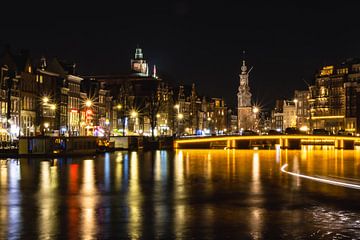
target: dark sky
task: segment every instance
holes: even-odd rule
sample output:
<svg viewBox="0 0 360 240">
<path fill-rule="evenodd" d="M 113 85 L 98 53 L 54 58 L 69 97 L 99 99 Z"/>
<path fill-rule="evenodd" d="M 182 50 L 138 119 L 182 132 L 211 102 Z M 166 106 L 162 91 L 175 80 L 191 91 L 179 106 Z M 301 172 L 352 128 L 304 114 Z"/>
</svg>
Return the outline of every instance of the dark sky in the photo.
<svg viewBox="0 0 360 240">
<path fill-rule="evenodd" d="M 10 44 L 15 49 L 27 48 L 35 56 L 43 54 L 77 62 L 80 74 L 97 74 L 126 72 L 130 66 L 130 59 L 133 55 L 135 47 L 139 44 L 150 64 L 157 64 L 158 72 L 174 83 L 196 84 L 200 93 L 211 96 L 224 97 L 230 106 L 235 106 L 237 89 L 239 84 L 238 76 L 241 64 L 243 50 L 245 50 L 248 64 L 255 67 L 250 76 L 250 85 L 255 102 L 271 107 L 276 98 L 291 98 L 295 89 L 306 89 L 306 81 L 311 83 L 315 72 L 324 64 L 337 63 L 347 58 L 360 56 L 360 19 L 359 10 L 360 4 L 355 1 L 339 1 L 335 4 L 330 1 L 289 1 L 282 3 L 251 1 L 213 1 L 142 1 L 138 0 L 123 4 L 117 4 L 104 1 L 89 2 L 80 4 L 63 1 L 49 1 L 42 3 L 2 3 L 0 13 L 0 44 Z"/>
</svg>

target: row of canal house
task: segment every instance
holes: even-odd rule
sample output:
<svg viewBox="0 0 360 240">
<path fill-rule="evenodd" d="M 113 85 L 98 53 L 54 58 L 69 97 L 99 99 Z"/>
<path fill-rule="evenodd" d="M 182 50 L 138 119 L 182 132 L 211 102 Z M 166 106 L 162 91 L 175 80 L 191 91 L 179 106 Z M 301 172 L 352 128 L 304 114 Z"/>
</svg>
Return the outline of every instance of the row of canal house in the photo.
<svg viewBox="0 0 360 240">
<path fill-rule="evenodd" d="M 199 95 L 194 84 L 190 86 L 183 85 L 175 86 L 157 75 L 155 65 L 150 73 L 148 64 L 140 48 L 136 49 L 134 58 L 130 61 L 131 67 L 129 72 L 112 75 L 79 75 L 75 63 L 63 61 L 58 58 L 32 58 L 28 51 L 13 52 L 8 46 L 0 57 L 1 74 L 0 79 L 0 139 L 4 142 L 16 139 L 21 136 L 56 135 L 65 136 L 142 135 L 155 136 L 166 135 L 219 134 L 228 133 L 236 129 L 236 125 L 232 123 L 235 116 L 231 113 L 222 98 L 211 98 Z"/>
<path fill-rule="evenodd" d="M 49 61 L 44 57 L 37 59 L 31 58 L 29 52 L 25 51 L 16 52 L 7 47 L 0 58 L 1 73 L 0 78 L 0 139 L 3 141 L 8 141 L 16 139 L 20 136 L 55 135 L 73 136 L 84 135 L 88 132 L 93 132 L 97 126 L 105 127 L 106 117 L 106 102 L 109 98 L 108 92 L 97 83 L 94 86 L 90 84 L 85 84 L 86 80 L 76 73 L 76 64 L 67 62 L 54 58 Z M 87 108 L 84 103 L 91 98 L 92 104 Z M 89 122 L 88 119 L 97 120 Z"/>
</svg>

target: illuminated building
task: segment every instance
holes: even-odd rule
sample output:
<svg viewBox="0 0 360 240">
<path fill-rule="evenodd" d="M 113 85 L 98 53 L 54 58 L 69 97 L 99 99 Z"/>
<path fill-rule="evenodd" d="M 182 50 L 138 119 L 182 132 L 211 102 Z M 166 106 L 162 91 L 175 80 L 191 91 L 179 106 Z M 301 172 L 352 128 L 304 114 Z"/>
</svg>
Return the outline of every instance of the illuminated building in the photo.
<svg viewBox="0 0 360 240">
<path fill-rule="evenodd" d="M 32 76 L 32 68 L 28 51 L 23 50 L 18 54 L 13 54 L 10 50 L 10 48 L 6 48 L 4 53 L 1 57 L 0 63 L 1 69 L 1 106 L 0 113 L 2 125 L 1 128 L 1 139 L 10 140 L 14 140 L 25 131 L 28 132 L 35 122 L 36 112 L 36 88 L 31 84 L 34 79 Z"/>
<path fill-rule="evenodd" d="M 294 101 L 296 108 L 296 124 L 297 128 L 305 127 L 309 127 L 309 96 L 310 94 L 308 90 L 295 90 L 294 95 Z"/>
<path fill-rule="evenodd" d="M 360 78 L 360 60 L 356 59 L 347 59 L 347 60 L 338 65 L 324 66 L 315 77 L 315 81 L 314 85 L 310 86 L 310 96 L 309 100 L 310 114 L 309 119 L 311 128 L 323 128 L 333 133 L 337 133 L 340 130 L 344 130 L 351 133 L 359 132 L 359 112 L 357 106 L 359 101 L 358 98 L 358 82 Z"/>
<path fill-rule="evenodd" d="M 131 60 L 131 68 L 137 75 L 144 76 L 149 76 L 149 68 L 147 63 L 143 56 L 142 49 L 138 47 L 137 47 L 135 51 L 135 54 L 134 59 Z M 154 74 L 156 77 L 156 68 L 154 68 Z"/>
<path fill-rule="evenodd" d="M 272 122 L 273 128 L 279 131 L 284 131 L 286 128 L 291 127 L 296 127 L 296 118 L 297 120 L 296 111 L 296 104 L 294 101 L 286 100 L 277 100 L 275 109 L 272 112 Z"/>
<path fill-rule="evenodd" d="M 239 86 L 237 95 L 238 99 L 238 128 L 240 132 L 240 130 L 244 130 L 251 129 L 253 126 L 253 111 L 251 103 L 251 96 L 249 84 L 248 82 L 249 78 L 249 74 L 251 70 L 252 69 L 248 70 L 244 59 L 243 62 L 241 69 L 241 74 L 239 75 L 240 79 L 240 84 Z"/>
<path fill-rule="evenodd" d="M 111 104 L 112 97 L 110 95 L 110 91 L 105 88 L 105 83 L 97 81 L 93 78 L 85 78 L 81 83 L 81 90 L 84 94 L 83 103 L 84 103 L 81 110 L 81 118 L 80 123 L 81 135 L 101 136 L 110 134 Z M 86 106 L 86 101 L 90 102 L 90 106 Z"/>
<path fill-rule="evenodd" d="M 221 98 L 211 98 L 209 115 L 211 119 L 212 131 L 213 133 L 222 134 L 227 132 L 228 131 L 227 126 L 227 108 L 225 104 L 225 101 Z"/>
<path fill-rule="evenodd" d="M 53 105 L 56 104 L 56 108 L 54 114 L 55 116 L 53 129 L 59 132 L 60 135 L 76 136 L 80 136 L 80 127 L 81 111 L 83 103 L 83 99 L 86 95 L 85 93 L 81 92 L 80 85 L 83 79 L 75 73 L 76 69 L 76 64 L 74 63 L 63 62 L 56 58 L 55 58 L 44 68 L 38 70 L 39 75 L 43 76 L 45 87 L 42 94 L 49 95 Z M 57 88 L 50 88 L 54 86 Z"/>
<path fill-rule="evenodd" d="M 296 112 L 296 104 L 294 101 L 284 100 L 283 109 L 283 128 L 285 129 L 289 127 L 296 127 L 296 118 L 297 120 Z"/>
<path fill-rule="evenodd" d="M 130 72 L 126 73 L 107 75 L 101 75 L 85 76 L 101 83 L 104 87 L 104 89 L 109 91 L 109 95 L 112 96 L 109 116 L 108 120 L 111 134 L 118 135 L 171 135 L 173 122 L 172 115 L 173 104 L 172 91 L 167 82 L 160 78 L 157 74 L 156 66 L 150 76 L 148 65 L 140 48 L 136 48 L 135 53 L 135 57 L 131 61 L 131 67 Z M 137 112 L 136 116 L 130 113 L 133 112 Z"/>
</svg>

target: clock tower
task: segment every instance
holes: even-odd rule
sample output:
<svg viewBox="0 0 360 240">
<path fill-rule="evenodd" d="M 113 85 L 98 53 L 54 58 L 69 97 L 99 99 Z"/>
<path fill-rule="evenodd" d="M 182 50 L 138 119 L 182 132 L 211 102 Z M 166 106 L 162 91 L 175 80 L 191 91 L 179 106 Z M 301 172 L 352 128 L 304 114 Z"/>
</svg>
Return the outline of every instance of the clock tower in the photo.
<svg viewBox="0 0 360 240">
<path fill-rule="evenodd" d="M 251 129 L 253 125 L 252 120 L 253 122 L 253 116 L 252 112 L 251 99 L 252 93 L 251 95 L 249 84 L 248 82 L 249 78 L 249 74 L 252 69 L 248 70 L 246 64 L 245 60 L 244 59 L 241 68 L 241 72 L 239 76 L 240 78 L 240 84 L 238 90 L 237 96 L 238 100 L 238 131 Z"/>
<path fill-rule="evenodd" d="M 149 76 L 149 72 L 148 65 L 146 61 L 143 56 L 142 49 L 138 47 L 137 47 L 135 52 L 135 56 L 134 59 L 131 60 L 131 69 L 139 75 L 142 76 Z"/>
</svg>

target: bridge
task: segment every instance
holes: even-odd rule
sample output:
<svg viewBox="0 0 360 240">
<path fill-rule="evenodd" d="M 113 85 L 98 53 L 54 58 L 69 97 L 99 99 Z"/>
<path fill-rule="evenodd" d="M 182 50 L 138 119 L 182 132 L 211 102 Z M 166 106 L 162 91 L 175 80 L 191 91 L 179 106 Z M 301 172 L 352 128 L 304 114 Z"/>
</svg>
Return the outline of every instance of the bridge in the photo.
<svg viewBox="0 0 360 240">
<path fill-rule="evenodd" d="M 332 146 L 336 149 L 354 149 L 356 146 L 360 146 L 360 137 L 331 135 L 332 136 L 324 135 L 254 135 L 250 136 L 232 135 L 224 135 L 220 136 L 198 137 L 189 137 L 176 139 L 174 142 L 174 149 L 212 149 L 216 148 L 237 149 L 243 149 L 262 148 L 269 149 L 278 146 L 283 149 L 301 149 L 302 146 L 311 145 Z"/>
</svg>

